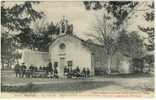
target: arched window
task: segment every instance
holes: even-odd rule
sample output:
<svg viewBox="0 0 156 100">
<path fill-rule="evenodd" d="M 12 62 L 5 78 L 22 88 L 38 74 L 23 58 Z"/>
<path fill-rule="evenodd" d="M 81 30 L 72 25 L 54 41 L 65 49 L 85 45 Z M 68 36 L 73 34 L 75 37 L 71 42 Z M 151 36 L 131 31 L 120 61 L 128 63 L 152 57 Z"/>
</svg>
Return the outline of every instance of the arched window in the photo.
<svg viewBox="0 0 156 100">
<path fill-rule="evenodd" d="M 63 43 L 61 43 L 59 47 L 61 48 L 59 49 L 65 49 L 65 44 Z"/>
</svg>

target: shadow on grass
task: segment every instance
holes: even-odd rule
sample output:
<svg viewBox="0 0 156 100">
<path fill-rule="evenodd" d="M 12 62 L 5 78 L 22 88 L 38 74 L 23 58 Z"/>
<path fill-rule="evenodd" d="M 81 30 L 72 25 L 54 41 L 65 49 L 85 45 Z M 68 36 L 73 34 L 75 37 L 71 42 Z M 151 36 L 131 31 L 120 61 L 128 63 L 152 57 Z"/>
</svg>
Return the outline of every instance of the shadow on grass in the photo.
<svg viewBox="0 0 156 100">
<path fill-rule="evenodd" d="M 143 78 L 148 77 L 153 77 L 155 75 L 148 73 L 131 73 L 129 74 L 116 74 L 104 75 L 105 78 L 140 78 L 145 77 Z"/>
<path fill-rule="evenodd" d="M 94 81 L 79 81 L 77 82 L 68 83 L 70 82 L 64 83 L 66 82 L 62 83 L 58 83 L 46 84 L 35 85 L 31 83 L 32 84 L 28 84 L 24 86 L 2 86 L 2 92 L 81 92 L 94 89 L 105 87 L 109 85 L 115 84 L 114 83 L 110 81 L 111 82 L 106 81 L 108 82 Z"/>
</svg>

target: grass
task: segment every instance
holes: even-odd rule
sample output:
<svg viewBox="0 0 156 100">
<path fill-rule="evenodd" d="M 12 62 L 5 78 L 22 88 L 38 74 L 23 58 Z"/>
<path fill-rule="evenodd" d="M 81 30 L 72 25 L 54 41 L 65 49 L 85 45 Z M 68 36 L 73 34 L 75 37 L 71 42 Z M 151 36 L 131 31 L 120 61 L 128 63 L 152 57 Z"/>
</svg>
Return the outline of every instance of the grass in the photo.
<svg viewBox="0 0 156 100">
<path fill-rule="evenodd" d="M 149 73 L 131 73 L 129 74 L 116 74 L 104 75 L 105 78 L 134 78 L 135 77 L 136 78 L 147 77 L 151 77 L 155 76 Z"/>
<path fill-rule="evenodd" d="M 95 92 L 104 91 L 123 91 L 121 90 L 127 91 L 131 90 L 132 91 L 154 91 L 154 80 L 153 75 L 149 74 L 143 74 L 139 73 L 135 74 L 116 74 L 101 76 L 97 76 L 90 79 L 80 79 L 82 80 L 76 79 L 56 79 L 38 78 L 19 78 L 15 77 L 15 73 L 10 71 L 3 71 L 2 74 L 2 86 L 1 88 L 2 92 L 52 92 L 50 93 L 57 92 L 81 92 L 90 91 L 88 92 L 97 91 Z"/>
<path fill-rule="evenodd" d="M 35 86 L 34 84 L 30 83 L 27 84 L 23 86 L 6 86 L 2 85 L 1 87 L 1 91 L 4 92 L 34 92 L 38 90 Z"/>
</svg>

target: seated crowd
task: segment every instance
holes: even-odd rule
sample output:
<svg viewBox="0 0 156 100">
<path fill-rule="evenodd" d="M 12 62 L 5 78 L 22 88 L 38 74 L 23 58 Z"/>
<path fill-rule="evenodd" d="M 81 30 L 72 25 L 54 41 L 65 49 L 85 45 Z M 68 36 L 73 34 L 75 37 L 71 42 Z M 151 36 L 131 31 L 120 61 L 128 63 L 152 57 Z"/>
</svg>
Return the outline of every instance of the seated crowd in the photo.
<svg viewBox="0 0 156 100">
<path fill-rule="evenodd" d="M 68 77 L 66 78 L 78 77 L 82 77 L 86 78 L 90 76 L 90 72 L 89 68 L 83 68 L 81 71 L 79 67 L 78 67 L 75 69 L 70 68 L 65 66 L 64 71 L 64 75 Z"/>
</svg>

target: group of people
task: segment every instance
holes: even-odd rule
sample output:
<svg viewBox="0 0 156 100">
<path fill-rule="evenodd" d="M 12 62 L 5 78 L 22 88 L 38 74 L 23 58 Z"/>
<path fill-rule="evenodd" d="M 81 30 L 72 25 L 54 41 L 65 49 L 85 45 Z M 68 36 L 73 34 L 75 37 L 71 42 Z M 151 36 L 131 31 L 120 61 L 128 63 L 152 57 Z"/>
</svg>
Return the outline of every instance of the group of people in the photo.
<svg viewBox="0 0 156 100">
<path fill-rule="evenodd" d="M 74 69 L 70 68 L 72 67 L 66 67 L 65 65 L 64 71 L 64 75 L 68 77 L 67 78 L 77 77 L 81 78 L 80 77 L 86 78 L 90 76 L 90 72 L 89 68 L 83 68 L 81 71 L 79 67 L 78 67 Z"/>
<path fill-rule="evenodd" d="M 45 77 L 49 75 L 47 74 L 53 74 L 54 77 L 58 77 L 58 73 L 57 68 L 52 68 L 52 64 L 50 62 L 46 67 L 42 66 L 44 67 L 41 66 L 39 67 L 31 65 L 30 66 L 26 66 L 25 63 L 21 63 L 23 64 L 21 65 L 18 63 L 17 63 L 14 68 L 16 75 L 16 77 L 24 78 L 25 77 L 26 78 L 37 77 L 36 73 L 43 72 L 44 72 L 44 75 Z"/>
<path fill-rule="evenodd" d="M 16 75 L 16 77 L 25 78 L 23 77 L 28 78 L 42 77 L 53 78 L 58 78 L 58 71 L 57 66 L 52 67 L 51 61 L 46 67 L 44 66 L 40 67 L 42 66 L 39 67 L 31 65 L 30 66 L 26 66 L 25 63 L 22 63 L 21 65 L 18 63 L 16 64 L 14 68 Z M 69 67 L 65 66 L 64 69 L 64 76 L 68 77 L 66 78 L 71 78 L 75 77 L 79 78 L 81 77 L 86 78 L 90 76 L 90 72 L 89 68 L 83 68 L 81 71 L 79 67 L 77 67 L 74 69 L 71 68 L 73 67 Z"/>
</svg>

